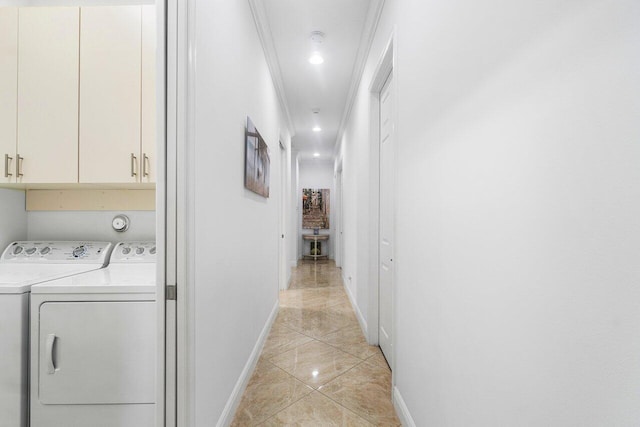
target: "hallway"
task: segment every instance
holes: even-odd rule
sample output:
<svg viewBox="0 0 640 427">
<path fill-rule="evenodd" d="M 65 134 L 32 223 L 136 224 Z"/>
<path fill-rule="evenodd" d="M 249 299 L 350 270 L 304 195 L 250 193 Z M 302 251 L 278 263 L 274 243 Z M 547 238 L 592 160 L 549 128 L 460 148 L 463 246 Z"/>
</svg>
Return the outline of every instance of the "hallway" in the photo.
<svg viewBox="0 0 640 427">
<path fill-rule="evenodd" d="M 341 426 L 400 426 L 391 402 L 391 372 L 378 347 L 367 345 L 342 283 L 340 272 L 333 261 L 323 262 L 300 262 L 293 270 L 290 289 L 280 293 L 280 309 L 253 374 L 243 396 L 233 422 L 232 426 L 280 426 L 285 425 L 308 426 L 324 425 Z"/>
</svg>

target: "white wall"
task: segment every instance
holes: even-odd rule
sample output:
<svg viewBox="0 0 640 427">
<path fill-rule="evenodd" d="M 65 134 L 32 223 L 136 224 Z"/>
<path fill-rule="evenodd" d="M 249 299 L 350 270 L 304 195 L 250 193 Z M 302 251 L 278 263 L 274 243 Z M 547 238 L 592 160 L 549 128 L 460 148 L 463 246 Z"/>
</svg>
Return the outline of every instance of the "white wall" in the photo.
<svg viewBox="0 0 640 427">
<path fill-rule="evenodd" d="M 195 32 L 194 106 L 193 117 L 194 123 L 193 158 L 189 168 L 194 173 L 195 184 L 189 197 L 193 210 L 189 219 L 191 232 L 186 238 L 190 247 L 188 256 L 193 257 L 193 270 L 188 273 L 191 278 L 188 286 L 193 296 L 192 305 L 189 309 L 194 322 L 189 328 L 192 341 L 193 364 L 191 372 L 195 412 L 191 425 L 204 426 L 224 422 L 234 413 L 223 412 L 241 378 L 262 331 L 278 301 L 278 253 L 280 196 L 279 191 L 280 173 L 278 140 L 283 135 L 283 142 L 290 148 L 290 137 L 282 121 L 277 98 L 248 2 L 244 1 L 195 1 L 195 22 L 188 23 Z M 264 198 L 244 188 L 245 128 L 248 115 L 270 148 L 270 198 Z"/>
<path fill-rule="evenodd" d="M 21 190 L 0 189 L 0 254 L 12 241 L 19 240 L 23 240 L 27 239 L 27 215 L 25 209 L 25 192 Z"/>
<path fill-rule="evenodd" d="M 309 241 L 302 241 L 302 234 L 312 234 L 314 230 L 302 228 L 302 190 L 306 188 L 319 189 L 330 189 L 330 202 L 329 206 L 330 210 L 329 229 L 320 229 L 319 234 L 330 234 L 329 240 L 322 244 L 322 252 L 329 255 L 329 259 L 334 259 L 335 233 L 335 218 L 334 214 L 335 204 L 335 195 L 333 165 L 332 161 L 310 160 L 306 160 L 299 163 L 299 181 L 297 195 L 297 210 L 299 215 L 298 244 L 301 249 L 301 254 L 309 254 Z M 327 248 L 323 247 L 327 244 Z"/>
<path fill-rule="evenodd" d="M 359 197 L 358 185 L 368 174 L 359 159 L 370 154 L 366 141 L 368 128 L 366 88 L 385 41 L 395 26 L 397 43 L 398 120 L 397 125 L 396 343 L 395 390 L 417 426 L 496 426 L 637 425 L 640 413 L 636 397 L 640 388 L 640 286 L 640 167 L 640 107 L 639 2 L 631 0 L 587 0 L 523 2 L 485 1 L 388 0 L 351 119 L 343 141 L 345 200 Z M 348 275 L 358 271 L 362 241 L 356 222 L 362 212 L 359 205 L 345 201 L 345 262 Z"/>
<path fill-rule="evenodd" d="M 27 215 L 27 239 L 32 240 L 94 240 L 98 241 L 102 240 L 111 242 L 141 240 L 155 240 L 155 232 L 156 218 L 155 211 L 29 211 Z M 112 227 L 112 219 L 118 214 L 125 214 L 130 220 L 130 225 L 128 230 L 124 232 L 116 232 Z"/>
</svg>

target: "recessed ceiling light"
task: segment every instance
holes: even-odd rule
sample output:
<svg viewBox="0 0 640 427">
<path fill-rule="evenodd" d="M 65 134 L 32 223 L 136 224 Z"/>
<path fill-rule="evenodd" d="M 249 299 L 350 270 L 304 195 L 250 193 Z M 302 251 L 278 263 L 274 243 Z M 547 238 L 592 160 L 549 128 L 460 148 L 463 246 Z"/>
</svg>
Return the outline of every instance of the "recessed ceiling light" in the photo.
<svg viewBox="0 0 640 427">
<path fill-rule="evenodd" d="M 315 132 L 320 132 L 322 129 L 318 126 L 316 126 L 312 128 L 312 131 Z"/>
<path fill-rule="evenodd" d="M 320 153 L 316 152 L 312 155 L 315 157 L 319 157 L 320 155 Z"/>
<path fill-rule="evenodd" d="M 312 54 L 309 58 L 309 62 L 314 65 L 318 65 L 323 63 L 324 61 L 323 57 L 321 56 L 320 52 L 316 51 L 312 53 Z"/>
</svg>

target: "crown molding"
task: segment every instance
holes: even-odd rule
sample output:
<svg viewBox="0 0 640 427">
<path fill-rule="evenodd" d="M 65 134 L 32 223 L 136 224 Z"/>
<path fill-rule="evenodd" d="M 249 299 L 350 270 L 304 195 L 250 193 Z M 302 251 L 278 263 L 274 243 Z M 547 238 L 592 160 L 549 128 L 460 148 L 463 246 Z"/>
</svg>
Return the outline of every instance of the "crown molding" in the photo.
<svg viewBox="0 0 640 427">
<path fill-rule="evenodd" d="M 347 98 L 334 145 L 334 159 L 340 157 L 341 141 L 351 114 L 357 93 L 367 60 L 375 35 L 383 8 L 385 0 L 372 0 L 368 10 L 353 70 Z"/>
<path fill-rule="evenodd" d="M 264 51 L 266 61 L 271 74 L 272 79 L 281 109 L 285 116 L 285 120 L 291 137 L 295 136 L 295 130 L 288 106 L 281 70 L 272 34 L 267 17 L 266 11 L 263 0 L 248 0 L 256 26 L 257 31 Z"/>
</svg>

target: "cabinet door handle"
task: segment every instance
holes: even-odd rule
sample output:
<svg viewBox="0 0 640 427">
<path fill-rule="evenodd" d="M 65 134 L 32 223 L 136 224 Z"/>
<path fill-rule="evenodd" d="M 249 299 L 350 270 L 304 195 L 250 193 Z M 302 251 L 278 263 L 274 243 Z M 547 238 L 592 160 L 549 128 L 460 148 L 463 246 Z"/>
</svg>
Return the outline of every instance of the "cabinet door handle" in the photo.
<svg viewBox="0 0 640 427">
<path fill-rule="evenodd" d="M 19 178 L 23 176 L 23 173 L 21 172 L 22 162 L 25 159 L 18 154 L 17 153 L 16 166 L 16 176 Z"/>
<path fill-rule="evenodd" d="M 142 166 L 142 176 L 144 177 L 148 177 L 149 175 L 150 164 L 149 161 L 149 157 L 148 157 L 145 152 L 143 155 Z M 149 164 L 149 168 L 148 169 L 147 164 Z"/>
<path fill-rule="evenodd" d="M 55 365 L 54 356 L 54 348 L 55 344 L 56 336 L 55 334 L 48 334 L 46 341 L 46 349 L 47 371 L 48 374 L 55 374 L 56 369 Z"/>
<path fill-rule="evenodd" d="M 135 166 L 137 162 L 137 158 L 134 153 L 131 153 L 131 177 L 136 177 L 137 175 L 136 171 L 135 170 Z"/>
<path fill-rule="evenodd" d="M 11 160 L 13 160 L 14 159 L 7 154 L 5 154 L 5 160 L 4 165 L 5 169 L 4 176 L 5 178 L 12 177 L 13 175 L 13 174 L 9 172 L 9 164 Z"/>
</svg>

